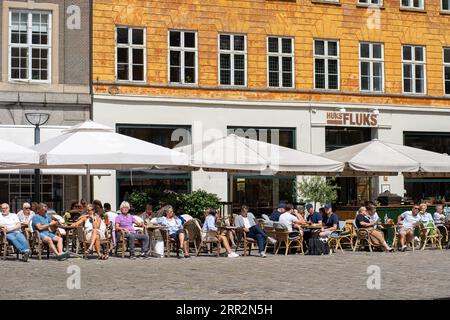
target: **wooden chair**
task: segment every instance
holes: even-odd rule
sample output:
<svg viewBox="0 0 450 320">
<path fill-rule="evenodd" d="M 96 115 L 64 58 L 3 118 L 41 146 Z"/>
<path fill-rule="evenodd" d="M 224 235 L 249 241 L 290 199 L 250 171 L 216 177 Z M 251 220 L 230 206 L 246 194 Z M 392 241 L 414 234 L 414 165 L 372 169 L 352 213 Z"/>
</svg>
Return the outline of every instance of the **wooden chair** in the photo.
<svg viewBox="0 0 450 320">
<path fill-rule="evenodd" d="M 117 256 L 119 249 L 121 253 L 121 257 L 123 258 L 125 257 L 125 253 L 128 249 L 128 238 L 125 237 L 125 232 L 122 230 L 119 231 L 115 230 L 116 237 L 115 254 Z M 139 246 L 141 241 L 139 240 L 135 240 L 135 245 Z M 145 232 L 140 230 L 136 232 L 139 233 L 143 234 Z"/>
<path fill-rule="evenodd" d="M 287 255 L 290 249 L 298 249 L 295 251 L 301 250 L 302 254 L 304 254 L 303 245 L 303 237 L 299 232 L 297 236 L 291 236 L 292 232 L 287 230 L 285 226 L 279 223 L 274 223 L 275 239 L 277 240 L 275 254 L 277 254 L 281 248 L 285 248 L 285 255 Z"/>
<path fill-rule="evenodd" d="M 106 228 L 105 235 L 105 239 L 101 240 L 100 241 L 100 245 L 102 248 L 105 247 L 105 251 L 109 256 L 109 252 L 111 243 L 111 226 L 109 223 Z M 82 234 L 83 254 L 84 259 L 87 259 L 88 251 L 89 246 L 91 245 L 91 241 L 86 238 L 86 234 L 83 229 Z M 123 254 L 122 257 L 124 257 Z"/>
<path fill-rule="evenodd" d="M 247 248 L 248 250 L 248 255 L 251 255 L 251 251 L 254 244 L 257 245 L 257 241 L 255 239 L 248 237 L 242 228 L 237 228 L 236 230 L 238 242 L 237 248 L 236 251 L 240 246 L 240 244 L 242 244 L 244 256 L 247 256 Z"/>
<path fill-rule="evenodd" d="M 195 218 L 188 221 L 187 221 L 183 224 L 183 228 L 185 229 L 189 244 L 193 244 L 195 252 L 198 256 L 199 251 L 203 245 L 201 226 L 201 223 L 199 219 Z M 179 247 L 179 242 L 178 245 Z"/>
<path fill-rule="evenodd" d="M 370 252 L 373 252 L 372 247 L 374 246 L 372 243 L 370 239 L 370 235 L 368 230 L 363 228 L 358 228 L 355 221 L 353 221 L 353 227 L 356 231 L 356 235 L 355 244 L 353 248 L 353 252 L 354 252 L 358 249 L 360 245 L 367 244 Z"/>
<path fill-rule="evenodd" d="M 393 248 L 397 250 L 400 245 L 400 228 L 398 225 L 396 226 L 395 237 L 393 243 Z M 412 251 L 415 251 L 415 241 L 414 236 L 410 242 L 406 242 L 406 246 L 410 246 L 412 249 Z"/>
<path fill-rule="evenodd" d="M 272 226 L 272 227 L 265 225 L 263 230 L 267 235 L 269 237 L 276 238 L 276 231 L 273 227 L 273 223 Z M 274 244 L 273 245 L 270 241 L 266 241 L 264 253 L 266 254 L 269 247 L 273 249 L 273 253 L 275 253 L 277 245 L 278 242 Z"/>
<path fill-rule="evenodd" d="M 430 242 L 433 248 L 435 246 L 441 250 L 442 250 L 442 246 L 441 242 L 443 237 L 440 231 L 432 221 L 433 226 L 426 226 L 422 224 L 420 226 L 420 231 L 421 239 L 423 240 L 423 244 L 422 245 L 421 250 L 424 250 L 428 242 Z"/>
<path fill-rule="evenodd" d="M 2 259 L 5 260 L 6 260 L 6 258 L 9 253 L 14 254 L 16 254 L 16 258 L 19 259 L 19 254 L 18 250 L 16 250 L 14 246 L 8 242 L 6 235 L 6 233 L 0 231 L 0 254 L 2 254 Z"/>
<path fill-rule="evenodd" d="M 33 235 L 32 244 L 30 248 L 31 249 L 31 253 L 30 257 L 33 256 L 35 248 L 37 250 L 38 258 L 38 260 L 42 260 L 42 253 L 45 248 L 47 252 L 47 259 L 51 258 L 50 257 L 50 249 L 48 245 L 48 244 L 43 242 L 40 237 L 40 233 L 38 230 L 34 230 Z"/>
<path fill-rule="evenodd" d="M 339 225 L 340 223 L 339 230 L 334 231 L 330 236 L 328 240 L 328 244 L 331 250 L 332 249 L 334 245 L 334 251 L 336 252 L 340 249 L 343 254 L 344 252 L 342 247 L 342 243 L 343 239 L 348 241 L 350 245 L 352 250 L 353 250 L 353 236 L 354 238 L 353 231 L 353 220 L 346 220 L 345 222 L 339 221 Z"/>
</svg>

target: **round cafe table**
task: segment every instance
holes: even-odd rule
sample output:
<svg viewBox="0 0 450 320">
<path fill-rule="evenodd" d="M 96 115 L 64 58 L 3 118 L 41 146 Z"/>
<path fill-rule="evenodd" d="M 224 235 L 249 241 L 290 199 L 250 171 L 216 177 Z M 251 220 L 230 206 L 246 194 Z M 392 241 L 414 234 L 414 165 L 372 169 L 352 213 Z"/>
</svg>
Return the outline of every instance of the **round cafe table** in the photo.
<svg viewBox="0 0 450 320">
<path fill-rule="evenodd" d="M 75 252 L 77 254 L 79 253 L 80 245 L 80 241 L 78 233 L 84 231 L 80 230 L 83 228 L 80 225 L 79 227 L 69 224 L 64 224 L 56 226 L 65 230 L 66 230 L 66 251 L 69 251 L 69 244 L 71 241 L 72 245 L 72 252 L 73 250 L 73 244 L 75 243 L 76 247 Z"/>
<path fill-rule="evenodd" d="M 153 240 L 155 240 L 155 231 L 159 230 L 161 231 L 166 230 L 168 229 L 164 226 L 157 224 L 149 223 L 151 224 L 145 224 L 145 230 L 146 230 L 149 237 L 149 246 L 150 254 L 156 253 L 153 249 Z"/>
</svg>

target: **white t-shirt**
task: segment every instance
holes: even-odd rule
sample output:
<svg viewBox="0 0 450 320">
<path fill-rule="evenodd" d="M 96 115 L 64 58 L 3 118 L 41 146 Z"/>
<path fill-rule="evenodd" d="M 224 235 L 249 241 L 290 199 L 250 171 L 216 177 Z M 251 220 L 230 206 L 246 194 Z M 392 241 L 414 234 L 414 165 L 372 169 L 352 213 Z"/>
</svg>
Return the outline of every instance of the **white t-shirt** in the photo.
<svg viewBox="0 0 450 320">
<path fill-rule="evenodd" d="M 287 227 L 288 231 L 292 232 L 293 230 L 293 223 L 298 221 L 297 217 L 288 212 L 284 212 L 286 213 L 281 214 L 279 220 L 279 222 Z"/>
<path fill-rule="evenodd" d="M 243 217 L 244 225 L 245 228 L 250 229 L 251 227 L 250 222 L 248 218 L 249 217 Z"/>
<path fill-rule="evenodd" d="M 11 228 L 16 226 L 20 222 L 18 216 L 16 215 L 18 214 L 10 213 L 9 214 L 5 216 L 2 214 L 0 214 L 0 224 L 7 228 Z"/>
<path fill-rule="evenodd" d="M 377 213 L 376 211 L 373 215 L 370 215 L 369 213 L 369 219 L 371 223 L 380 220 L 380 218 Z"/>
<path fill-rule="evenodd" d="M 415 217 L 412 213 L 412 211 L 407 211 L 403 213 L 402 212 L 401 216 L 403 219 L 403 229 L 414 229 L 414 225 L 418 222 L 420 221 L 420 216 L 418 213 Z"/>
<path fill-rule="evenodd" d="M 433 216 L 434 218 L 435 223 L 443 223 L 445 220 L 445 215 L 443 214 L 441 214 L 437 212 L 435 212 Z"/>
<path fill-rule="evenodd" d="M 426 225 L 427 224 L 431 221 L 433 221 L 433 218 L 431 214 L 426 212 L 423 214 L 419 213 L 418 215 L 420 218 L 420 222 Z"/>
<path fill-rule="evenodd" d="M 106 211 L 107 218 L 108 216 L 108 221 L 113 223 L 113 225 L 115 224 L 115 220 L 118 215 L 117 213 L 112 211 L 108 211 L 107 213 Z"/>
</svg>

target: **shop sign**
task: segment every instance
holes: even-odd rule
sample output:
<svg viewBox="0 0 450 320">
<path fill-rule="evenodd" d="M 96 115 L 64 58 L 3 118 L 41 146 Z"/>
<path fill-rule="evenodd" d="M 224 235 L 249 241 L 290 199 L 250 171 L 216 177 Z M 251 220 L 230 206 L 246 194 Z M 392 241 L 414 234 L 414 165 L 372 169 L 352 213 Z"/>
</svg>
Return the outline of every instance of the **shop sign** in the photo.
<svg viewBox="0 0 450 320">
<path fill-rule="evenodd" d="M 327 125 L 348 126 L 357 126 L 374 127 L 378 125 L 378 114 L 368 113 L 346 112 L 327 112 L 326 115 Z"/>
</svg>

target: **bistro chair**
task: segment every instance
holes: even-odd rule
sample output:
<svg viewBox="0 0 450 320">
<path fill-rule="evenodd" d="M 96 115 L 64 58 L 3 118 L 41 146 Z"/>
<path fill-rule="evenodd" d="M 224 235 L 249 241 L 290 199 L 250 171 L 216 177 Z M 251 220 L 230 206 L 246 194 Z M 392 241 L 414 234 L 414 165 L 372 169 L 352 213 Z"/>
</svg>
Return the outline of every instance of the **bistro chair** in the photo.
<svg viewBox="0 0 450 320">
<path fill-rule="evenodd" d="M 119 255 L 118 254 L 119 249 L 120 251 L 121 257 L 124 258 L 125 256 L 125 252 L 129 251 L 128 250 L 128 240 L 125 236 L 125 232 L 122 230 L 119 231 L 115 230 L 116 239 L 115 248 L 115 256 Z M 142 246 L 142 241 L 136 239 L 135 241 L 135 245 L 143 247 Z M 142 230 L 136 230 L 136 234 L 137 233 L 143 234 L 145 232 Z"/>
<path fill-rule="evenodd" d="M 277 240 L 275 254 L 277 254 L 281 247 L 285 249 L 285 255 L 287 255 L 290 249 L 299 249 L 304 255 L 303 244 L 303 239 L 302 234 L 298 233 L 294 236 L 291 235 L 296 232 L 288 231 L 285 225 L 278 223 L 274 223 L 275 239 Z"/>
<path fill-rule="evenodd" d="M 106 227 L 105 235 L 105 239 L 101 240 L 100 241 L 101 250 L 105 250 L 103 251 L 108 255 L 109 255 L 111 240 L 111 226 L 109 223 Z M 91 241 L 87 239 L 86 234 L 83 229 L 82 234 L 83 253 L 84 259 L 87 259 L 88 252 L 89 250 L 88 249 L 91 243 Z"/>
<path fill-rule="evenodd" d="M 358 228 L 355 221 L 353 221 L 353 227 L 356 231 L 356 235 L 355 244 L 353 248 L 353 252 L 355 252 L 359 247 L 360 246 L 366 244 L 369 248 L 370 252 L 374 251 L 372 249 L 373 245 L 370 239 L 370 235 L 369 231 L 363 228 Z"/>
<path fill-rule="evenodd" d="M 201 248 L 203 244 L 202 238 L 201 223 L 199 219 L 195 218 L 192 219 L 187 221 L 183 224 L 183 228 L 185 229 L 187 236 L 187 240 L 189 245 L 192 243 L 194 247 L 195 252 L 198 256 L 199 251 Z M 179 247 L 179 243 L 177 240 L 178 245 Z"/>
<path fill-rule="evenodd" d="M 19 256 L 19 252 L 15 249 L 13 245 L 8 242 L 6 235 L 7 234 L 1 231 L 0 232 L 0 254 L 2 254 L 2 259 L 5 260 L 6 260 L 7 255 L 11 253 L 12 254 L 16 254 L 16 257 L 18 260 Z"/>
<path fill-rule="evenodd" d="M 422 224 L 420 226 L 420 230 L 421 238 L 423 242 L 421 249 L 422 250 L 424 250 L 428 242 L 430 242 L 432 246 L 432 247 L 436 247 L 442 250 L 442 246 L 441 242 L 443 237 L 440 231 L 433 222 L 429 222 L 431 223 L 426 226 Z"/>
<path fill-rule="evenodd" d="M 247 237 L 246 232 L 244 232 L 243 228 L 237 228 L 236 230 L 237 238 L 238 242 L 236 252 L 242 243 L 244 256 L 247 256 L 247 248 L 248 250 L 248 255 L 251 255 L 252 246 L 257 244 L 257 242 L 254 238 Z"/>
<path fill-rule="evenodd" d="M 332 249 L 334 245 L 334 251 L 336 252 L 340 249 L 342 253 L 344 253 L 341 242 L 346 239 L 350 244 L 350 245 L 353 250 L 353 227 L 352 220 L 347 220 L 345 221 L 339 221 L 339 230 L 334 231 L 330 236 L 328 240 L 328 244 L 331 250 Z"/>
<path fill-rule="evenodd" d="M 42 260 L 42 253 L 44 249 L 47 251 L 47 259 L 51 258 L 50 257 L 50 249 L 48 244 L 42 241 L 40 237 L 40 233 L 38 230 L 34 230 L 33 235 L 32 244 L 30 247 L 31 253 L 30 257 L 33 256 L 35 249 L 36 249 L 38 256 L 38 260 Z"/>
<path fill-rule="evenodd" d="M 276 238 L 276 231 L 273 226 L 273 223 L 270 227 L 266 224 L 265 223 L 263 231 L 267 234 L 268 237 Z M 265 253 L 266 255 L 268 247 L 272 248 L 273 252 L 274 253 L 275 253 L 277 245 L 278 242 L 273 244 L 269 241 L 266 241 L 264 254 Z"/>
</svg>

